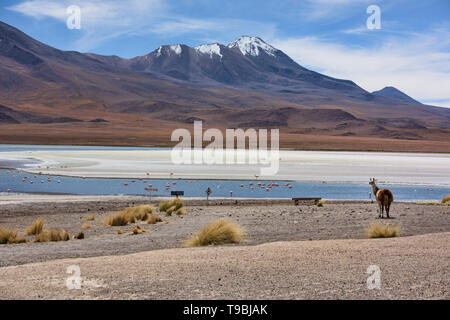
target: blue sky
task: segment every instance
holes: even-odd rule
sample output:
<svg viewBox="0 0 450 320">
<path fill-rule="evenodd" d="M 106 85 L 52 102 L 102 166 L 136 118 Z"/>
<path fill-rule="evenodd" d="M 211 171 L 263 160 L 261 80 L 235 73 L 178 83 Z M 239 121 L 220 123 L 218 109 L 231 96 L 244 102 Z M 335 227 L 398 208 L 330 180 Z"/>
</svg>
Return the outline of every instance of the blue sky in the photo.
<svg viewBox="0 0 450 320">
<path fill-rule="evenodd" d="M 413 1 L 399 0 L 382 1 L 378 0 L 268 0 L 261 1 L 247 0 L 107 0 L 0 0 L 0 20 L 16 27 L 40 41 L 60 49 L 120 56 L 128 58 L 148 53 L 163 44 L 183 43 L 192 46 L 213 42 L 228 43 L 243 35 L 259 36 L 272 45 L 282 50 L 303 66 L 338 78 L 351 79 L 367 90 L 373 91 L 389 85 L 396 87 L 422 102 L 450 107 L 450 0 Z M 66 9 L 71 5 L 78 5 L 81 10 L 81 30 L 71 30 L 66 27 L 67 14 Z M 365 11 L 369 5 L 378 5 L 381 10 L 381 30 L 370 30 L 365 26 L 369 14 Z"/>
</svg>

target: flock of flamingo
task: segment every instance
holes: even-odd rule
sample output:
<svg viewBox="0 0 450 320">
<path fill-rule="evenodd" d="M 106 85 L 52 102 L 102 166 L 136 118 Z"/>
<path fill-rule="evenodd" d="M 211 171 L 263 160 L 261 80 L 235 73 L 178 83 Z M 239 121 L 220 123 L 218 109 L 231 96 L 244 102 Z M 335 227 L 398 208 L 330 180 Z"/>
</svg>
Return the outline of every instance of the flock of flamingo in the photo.
<svg viewBox="0 0 450 320">
<path fill-rule="evenodd" d="M 260 189 L 268 192 L 272 190 L 272 188 L 280 187 L 280 183 L 278 183 L 249 182 L 248 186 L 250 190 Z M 150 179 L 150 173 L 146 172 L 146 178 L 138 178 L 129 182 L 123 182 L 123 186 L 127 187 L 140 181 L 142 181 L 145 185 L 144 190 L 148 192 L 155 191 L 160 191 L 156 188 L 153 188 L 153 184 L 148 184 L 148 180 Z M 45 176 L 46 174 L 42 172 L 39 172 L 38 175 L 27 176 L 23 176 L 22 181 L 24 183 L 28 183 L 33 185 L 39 181 L 39 176 Z M 164 189 L 169 192 L 178 182 L 173 181 L 171 182 L 166 182 Z M 43 184 L 47 181 L 49 183 L 53 181 L 51 176 L 47 175 L 45 179 L 41 179 L 39 183 Z M 285 182 L 283 186 L 289 189 L 293 189 L 293 185 Z M 7 171 L 5 172 L 8 174 L 16 172 L 19 173 L 21 172 L 18 168 L 17 170 Z M 185 180 L 186 183 L 194 183 L 198 182 L 198 180 Z M 169 178 L 174 179 L 174 174 L 172 171 Z M 240 184 L 239 188 L 245 188 L 247 185 Z M 58 179 L 56 182 L 61 185 L 62 181 Z M 222 188 L 222 184 L 218 184 L 217 188 Z M 256 181 L 260 176 L 254 175 Z M 60 166 L 61 169 L 67 168 L 67 166 Z M 10 189 L 6 189 L 8 193 L 13 191 Z M 232 196 L 233 192 L 231 189 L 230 196 Z M 41 166 L 38 166 L 38 169 L 41 169 Z M 86 179 L 86 177 L 81 177 L 82 179 Z M 49 169 L 48 165 L 45 169 Z"/>
</svg>

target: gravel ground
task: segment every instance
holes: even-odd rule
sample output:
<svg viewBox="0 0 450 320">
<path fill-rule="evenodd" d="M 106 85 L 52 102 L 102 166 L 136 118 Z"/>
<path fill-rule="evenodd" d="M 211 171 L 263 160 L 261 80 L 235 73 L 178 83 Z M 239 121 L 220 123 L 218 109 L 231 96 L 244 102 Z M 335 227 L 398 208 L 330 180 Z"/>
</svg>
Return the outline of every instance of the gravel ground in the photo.
<svg viewBox="0 0 450 320">
<path fill-rule="evenodd" d="M 236 205 L 230 202 L 215 200 L 208 207 L 201 201 L 189 200 L 187 207 L 188 212 L 187 216 L 162 217 L 164 221 L 156 225 L 141 225 L 150 232 L 139 235 L 118 235 L 116 231 L 117 227 L 103 227 L 102 222 L 104 217 L 128 206 L 147 202 L 147 198 L 126 196 L 106 197 L 42 196 L 1 196 L 0 201 L 0 226 L 22 231 L 37 218 L 41 217 L 45 219 L 47 228 L 64 228 L 72 234 L 83 230 L 86 239 L 63 242 L 18 244 L 14 245 L 0 245 L 0 267 L 11 266 L 58 259 L 119 255 L 159 249 L 180 248 L 185 240 L 207 223 L 222 217 L 227 217 L 243 226 L 248 234 L 248 241 L 242 246 L 252 246 L 269 242 L 282 241 L 344 239 L 367 239 L 365 229 L 377 216 L 377 205 L 369 202 L 355 201 L 329 201 L 322 207 L 306 205 L 295 206 L 287 201 L 257 201 L 250 205 L 240 204 Z M 411 203 L 394 203 L 391 212 L 394 219 L 387 220 L 390 224 L 401 224 L 400 236 L 405 236 L 443 232 L 450 232 L 450 207 L 441 206 L 419 205 Z M 80 229 L 86 216 L 95 215 L 97 220 L 89 222 L 91 229 Z M 132 226 L 120 227 L 125 231 L 129 231 Z"/>
<path fill-rule="evenodd" d="M 407 237 L 380 239 L 304 241 L 274 242 L 255 246 L 229 246 L 181 249 L 166 249 L 143 252 L 130 255 L 58 260 L 26 265 L 0 268 L 0 291 L 2 299 L 449 299 L 450 269 L 450 232 Z M 67 267 L 75 264 L 80 268 L 81 289 L 67 289 Z M 377 265 L 380 269 L 380 289 L 368 290 L 366 269 L 371 265 Z"/>
</svg>

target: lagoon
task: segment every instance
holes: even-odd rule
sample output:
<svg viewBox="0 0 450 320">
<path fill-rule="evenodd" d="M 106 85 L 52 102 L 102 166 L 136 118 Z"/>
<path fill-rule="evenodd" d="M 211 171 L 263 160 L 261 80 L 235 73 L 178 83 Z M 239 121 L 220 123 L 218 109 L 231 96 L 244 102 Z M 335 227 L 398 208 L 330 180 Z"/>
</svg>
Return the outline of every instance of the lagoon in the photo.
<svg viewBox="0 0 450 320">
<path fill-rule="evenodd" d="M 151 186 L 160 190 L 154 194 L 169 195 L 171 190 L 184 190 L 187 196 L 203 196 L 207 187 L 211 187 L 214 197 L 230 197 L 231 190 L 234 197 L 269 198 L 318 197 L 340 199 L 368 199 L 371 190 L 368 183 L 370 177 L 378 178 L 380 186 L 387 186 L 393 190 L 397 200 L 438 200 L 450 192 L 450 154 L 388 153 L 358 152 L 295 151 L 280 150 L 280 170 L 275 176 L 254 178 L 259 172 L 258 166 L 244 165 L 176 165 L 171 162 L 170 149 L 158 148 L 119 147 L 37 146 L 22 146 L 0 145 L 0 166 L 6 164 L 21 171 L 0 170 L 0 191 L 25 192 L 84 194 L 148 194 L 145 188 Z"/>
</svg>

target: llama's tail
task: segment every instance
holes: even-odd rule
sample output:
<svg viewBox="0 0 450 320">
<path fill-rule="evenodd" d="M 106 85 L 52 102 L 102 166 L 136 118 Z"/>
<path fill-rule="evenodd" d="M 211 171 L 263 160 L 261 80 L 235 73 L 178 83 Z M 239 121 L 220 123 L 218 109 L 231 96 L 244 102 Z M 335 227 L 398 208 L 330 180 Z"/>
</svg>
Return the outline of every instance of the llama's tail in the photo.
<svg viewBox="0 0 450 320">
<path fill-rule="evenodd" d="M 388 206 L 389 204 L 389 195 L 386 193 L 385 192 L 383 202 L 385 206 Z"/>
</svg>

